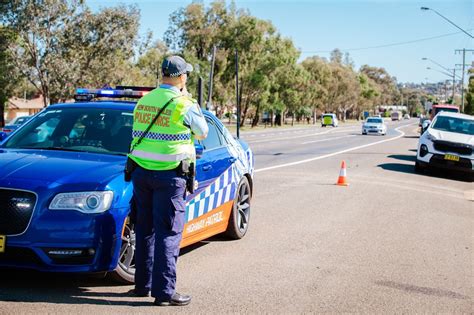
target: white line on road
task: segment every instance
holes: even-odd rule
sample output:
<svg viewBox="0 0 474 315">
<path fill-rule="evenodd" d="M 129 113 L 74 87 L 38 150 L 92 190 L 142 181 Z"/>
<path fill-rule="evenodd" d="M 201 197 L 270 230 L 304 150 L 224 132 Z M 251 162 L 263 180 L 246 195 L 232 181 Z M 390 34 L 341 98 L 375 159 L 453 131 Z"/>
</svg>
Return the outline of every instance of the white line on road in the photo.
<svg viewBox="0 0 474 315">
<path fill-rule="evenodd" d="M 319 140 L 309 141 L 301 143 L 302 145 L 312 143 L 322 142 L 334 140 L 345 138 L 351 137 L 355 137 L 355 135 L 347 135 L 349 136 L 344 136 L 331 138 Z"/>
<path fill-rule="evenodd" d="M 262 172 L 275 169 L 282 168 L 290 166 L 297 165 L 314 161 L 345 153 L 372 146 L 383 143 L 396 140 L 404 136 L 405 133 L 398 129 L 413 125 L 414 124 L 411 124 L 398 127 L 394 130 L 400 133 L 398 136 L 391 138 L 359 146 L 328 154 L 308 159 L 282 164 L 264 168 L 258 169 L 253 172 Z"/>
<path fill-rule="evenodd" d="M 285 140 L 298 138 L 307 137 L 316 136 L 329 133 L 332 130 L 330 130 L 319 133 L 313 133 L 313 134 L 297 136 L 280 138 L 274 138 L 262 140 L 252 141 L 249 140 L 248 143 L 250 144 L 266 142 L 273 141 Z"/>
</svg>

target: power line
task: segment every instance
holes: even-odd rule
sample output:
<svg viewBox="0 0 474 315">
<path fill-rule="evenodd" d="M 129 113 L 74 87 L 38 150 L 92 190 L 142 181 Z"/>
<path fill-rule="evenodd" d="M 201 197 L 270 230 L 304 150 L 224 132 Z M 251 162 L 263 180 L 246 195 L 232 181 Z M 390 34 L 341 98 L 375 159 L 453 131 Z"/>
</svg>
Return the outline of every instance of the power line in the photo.
<svg viewBox="0 0 474 315">
<path fill-rule="evenodd" d="M 430 37 L 413 40 L 388 44 L 372 46 L 355 48 L 343 49 L 338 49 L 343 52 L 354 51 L 373 49 L 374 49 L 397 46 L 416 43 L 435 39 L 451 36 L 456 35 L 461 33 L 463 32 L 454 32 L 456 33 L 452 33 L 446 34 Z M 304 50 L 300 52 L 304 54 L 311 53 L 329 53 L 333 51 L 334 50 L 308 51 L 304 51 Z"/>
</svg>

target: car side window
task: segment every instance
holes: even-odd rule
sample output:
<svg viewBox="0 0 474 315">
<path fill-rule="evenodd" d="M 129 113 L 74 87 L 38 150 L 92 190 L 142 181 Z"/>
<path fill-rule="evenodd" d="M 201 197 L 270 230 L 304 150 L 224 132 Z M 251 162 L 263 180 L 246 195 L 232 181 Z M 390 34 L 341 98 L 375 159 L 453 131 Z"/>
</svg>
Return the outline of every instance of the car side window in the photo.
<svg viewBox="0 0 474 315">
<path fill-rule="evenodd" d="M 219 147 L 223 145 L 223 141 L 222 136 L 219 131 L 217 127 L 213 121 L 209 119 L 206 119 L 209 129 L 208 135 L 204 140 L 200 140 L 200 142 L 203 146 L 205 151 L 206 150 L 210 150 Z"/>
</svg>

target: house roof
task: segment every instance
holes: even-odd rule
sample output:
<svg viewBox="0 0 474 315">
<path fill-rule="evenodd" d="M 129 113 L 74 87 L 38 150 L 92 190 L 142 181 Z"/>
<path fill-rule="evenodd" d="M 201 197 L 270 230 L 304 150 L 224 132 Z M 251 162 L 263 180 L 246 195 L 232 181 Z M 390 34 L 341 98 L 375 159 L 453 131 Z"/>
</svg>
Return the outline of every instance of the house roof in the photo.
<svg viewBox="0 0 474 315">
<path fill-rule="evenodd" d="M 43 109 L 44 107 L 43 98 L 44 97 L 40 96 L 38 97 L 33 99 L 27 100 L 21 98 L 13 97 L 8 100 L 8 109 Z"/>
</svg>

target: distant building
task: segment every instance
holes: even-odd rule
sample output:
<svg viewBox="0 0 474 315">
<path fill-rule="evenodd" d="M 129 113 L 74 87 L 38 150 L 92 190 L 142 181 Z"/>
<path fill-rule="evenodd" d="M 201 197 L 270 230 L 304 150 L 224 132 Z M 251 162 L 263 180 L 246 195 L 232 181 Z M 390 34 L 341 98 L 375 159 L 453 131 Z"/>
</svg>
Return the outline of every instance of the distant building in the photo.
<svg viewBox="0 0 474 315">
<path fill-rule="evenodd" d="M 17 117 L 33 115 L 42 110 L 44 107 L 43 97 L 40 96 L 33 99 L 27 100 L 20 98 L 14 97 L 8 100 L 5 113 L 5 120 L 9 121 Z"/>
<path fill-rule="evenodd" d="M 379 110 L 384 112 L 387 111 L 407 111 L 407 106 L 403 105 L 382 105 L 378 107 L 383 110 Z"/>
</svg>

